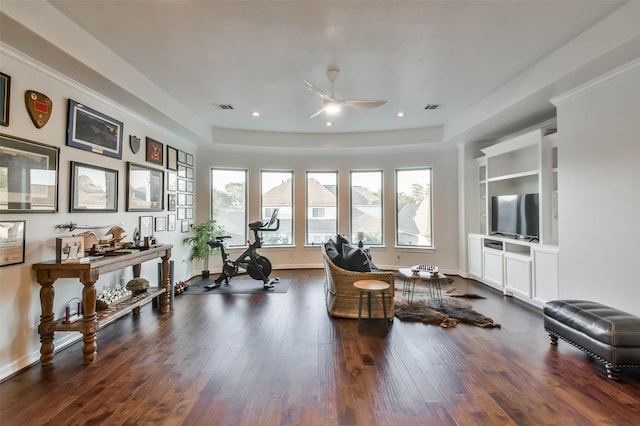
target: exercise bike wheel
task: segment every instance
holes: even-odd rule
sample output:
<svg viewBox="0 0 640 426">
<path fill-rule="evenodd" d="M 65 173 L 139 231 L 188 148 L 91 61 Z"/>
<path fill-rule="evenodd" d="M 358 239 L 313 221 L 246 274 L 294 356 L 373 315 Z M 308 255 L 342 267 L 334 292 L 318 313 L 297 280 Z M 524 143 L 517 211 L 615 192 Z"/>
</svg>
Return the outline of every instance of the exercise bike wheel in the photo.
<svg viewBox="0 0 640 426">
<path fill-rule="evenodd" d="M 268 278 L 272 270 L 272 265 L 270 261 L 265 257 L 261 256 L 256 259 L 257 267 L 251 263 L 247 267 L 247 271 L 250 276 L 254 279 L 258 280 L 262 280 L 264 275 L 264 278 Z"/>
</svg>

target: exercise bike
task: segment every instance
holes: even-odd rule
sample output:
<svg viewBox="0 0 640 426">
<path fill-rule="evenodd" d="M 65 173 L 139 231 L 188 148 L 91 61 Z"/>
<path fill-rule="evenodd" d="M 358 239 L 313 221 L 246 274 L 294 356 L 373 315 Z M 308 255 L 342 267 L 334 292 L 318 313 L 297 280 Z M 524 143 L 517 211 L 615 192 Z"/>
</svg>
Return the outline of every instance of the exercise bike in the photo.
<svg viewBox="0 0 640 426">
<path fill-rule="evenodd" d="M 280 223 L 278 217 L 279 209 L 274 209 L 272 216 L 268 221 L 256 221 L 249 223 L 248 227 L 254 233 L 254 242 L 250 244 L 246 250 L 234 260 L 229 259 L 229 254 L 225 251 L 224 241 L 232 236 L 224 236 L 216 237 L 216 239 L 208 242 L 208 245 L 213 248 L 219 248 L 222 259 L 222 272 L 212 283 L 203 287 L 209 290 L 219 287 L 224 282 L 227 286 L 231 278 L 235 276 L 248 275 L 257 280 L 262 280 L 265 289 L 272 289 L 279 280 L 279 278 L 269 279 L 269 275 L 272 270 L 271 262 L 265 257 L 260 255 L 259 250 L 262 246 L 262 239 L 258 232 L 269 232 L 278 231 Z"/>
</svg>

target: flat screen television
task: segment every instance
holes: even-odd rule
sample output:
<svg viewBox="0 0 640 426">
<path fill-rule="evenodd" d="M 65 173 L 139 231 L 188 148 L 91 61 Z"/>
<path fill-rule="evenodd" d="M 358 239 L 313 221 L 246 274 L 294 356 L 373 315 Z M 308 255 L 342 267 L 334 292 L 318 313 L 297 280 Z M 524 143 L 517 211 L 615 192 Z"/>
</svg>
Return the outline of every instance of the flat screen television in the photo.
<svg viewBox="0 0 640 426">
<path fill-rule="evenodd" d="M 522 194 L 500 195 L 492 197 L 491 233 L 518 237 L 523 238 L 539 238 L 539 193 L 532 193 L 530 194 Z"/>
</svg>

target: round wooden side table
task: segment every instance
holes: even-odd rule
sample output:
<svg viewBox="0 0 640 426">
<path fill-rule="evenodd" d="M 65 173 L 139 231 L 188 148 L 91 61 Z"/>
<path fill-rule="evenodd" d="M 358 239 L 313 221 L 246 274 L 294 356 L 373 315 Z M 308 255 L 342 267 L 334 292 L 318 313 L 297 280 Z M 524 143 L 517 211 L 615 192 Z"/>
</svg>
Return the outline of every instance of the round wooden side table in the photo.
<svg viewBox="0 0 640 426">
<path fill-rule="evenodd" d="M 382 298 L 383 311 L 385 320 L 388 320 L 385 297 L 385 290 L 389 289 L 390 285 L 385 282 L 377 280 L 368 279 L 366 280 L 361 280 L 354 282 L 353 286 L 359 290 L 359 299 L 358 322 L 361 318 L 363 294 L 367 293 L 368 311 L 368 318 L 372 318 L 371 298 L 373 293 L 380 293 Z"/>
</svg>

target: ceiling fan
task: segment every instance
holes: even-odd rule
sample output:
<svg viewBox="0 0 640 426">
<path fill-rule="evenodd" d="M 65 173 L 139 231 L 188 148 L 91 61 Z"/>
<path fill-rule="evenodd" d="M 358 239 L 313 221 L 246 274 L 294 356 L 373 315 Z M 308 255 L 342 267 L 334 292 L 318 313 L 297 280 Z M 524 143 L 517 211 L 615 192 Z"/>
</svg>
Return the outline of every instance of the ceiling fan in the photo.
<svg viewBox="0 0 640 426">
<path fill-rule="evenodd" d="M 304 81 L 309 90 L 317 94 L 323 98 L 323 107 L 308 118 L 313 118 L 324 112 L 328 114 L 337 114 L 343 106 L 349 107 L 360 110 L 366 110 L 378 107 L 386 103 L 384 100 L 345 100 L 335 97 L 334 92 L 334 84 L 339 75 L 339 68 L 329 68 L 327 71 L 327 76 L 331 84 L 331 94 L 329 95 L 306 80 Z"/>
</svg>

